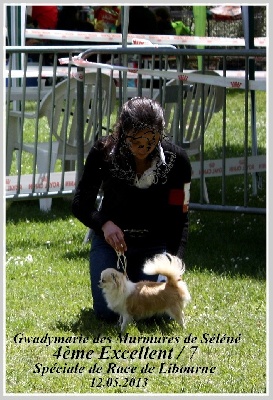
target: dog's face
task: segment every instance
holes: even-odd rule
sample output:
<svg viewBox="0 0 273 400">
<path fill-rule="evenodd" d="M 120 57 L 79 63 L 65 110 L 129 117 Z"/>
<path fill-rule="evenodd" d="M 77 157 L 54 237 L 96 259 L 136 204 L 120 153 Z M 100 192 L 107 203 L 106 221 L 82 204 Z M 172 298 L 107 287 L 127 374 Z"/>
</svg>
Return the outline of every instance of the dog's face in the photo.
<svg viewBox="0 0 273 400">
<path fill-rule="evenodd" d="M 99 287 L 103 289 L 108 291 L 121 290 L 124 286 L 124 282 L 125 278 L 123 274 L 119 272 L 112 268 L 108 268 L 104 270 L 103 270 L 101 274 L 100 282 L 99 283 Z"/>
</svg>

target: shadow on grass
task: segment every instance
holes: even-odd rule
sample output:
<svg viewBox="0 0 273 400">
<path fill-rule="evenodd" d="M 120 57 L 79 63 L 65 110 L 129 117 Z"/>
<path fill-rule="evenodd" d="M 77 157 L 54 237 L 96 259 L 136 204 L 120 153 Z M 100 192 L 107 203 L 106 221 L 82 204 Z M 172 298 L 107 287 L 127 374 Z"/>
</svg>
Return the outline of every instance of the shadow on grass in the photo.
<svg viewBox="0 0 273 400">
<path fill-rule="evenodd" d="M 191 211 L 190 215 L 189 234 L 188 243 L 185 255 L 185 261 L 187 270 L 197 270 L 201 272 L 205 270 L 222 275 L 235 276 L 233 277 L 245 276 L 263 280 L 266 279 L 266 217 L 263 215 L 253 215 L 230 213 L 195 211 Z"/>
<path fill-rule="evenodd" d="M 11 220 L 15 223 L 26 220 L 27 219 L 31 222 L 46 222 L 60 220 L 66 220 L 69 216 L 73 216 L 71 208 L 72 202 L 71 197 L 65 198 L 53 198 L 51 210 L 48 212 L 44 212 L 40 210 L 39 205 L 39 200 L 15 201 L 16 202 L 8 201 L 6 204 L 6 218 L 7 222 Z"/>
<path fill-rule="evenodd" d="M 118 321 L 109 322 L 109 323 L 101 320 L 96 317 L 93 309 L 85 308 L 80 311 L 80 313 L 76 320 L 69 322 L 57 321 L 53 329 L 58 329 L 62 331 L 72 332 L 75 334 L 82 334 L 80 335 L 95 337 L 102 333 L 105 334 L 112 334 L 118 332 Z"/>
<path fill-rule="evenodd" d="M 55 325 L 50 328 L 57 329 L 67 332 L 72 332 L 75 334 L 80 334 L 86 336 L 96 338 L 99 334 L 108 335 L 118 335 L 120 332 L 120 328 L 118 320 L 112 322 L 108 322 L 98 319 L 95 315 L 93 309 L 88 309 L 84 308 L 86 309 L 82 309 L 76 320 L 72 322 L 62 322 L 61 320 L 57 321 Z M 173 325 L 174 321 L 167 316 L 157 317 L 158 316 L 147 319 L 135 322 L 131 324 L 137 328 L 139 333 L 144 334 L 151 334 L 151 336 L 155 332 L 161 331 L 162 334 L 171 334 L 173 331 Z"/>
<path fill-rule="evenodd" d="M 248 180 L 246 194 L 244 190 L 245 183 L 243 175 L 231 176 L 226 176 L 224 183 L 221 177 L 206 178 L 206 183 L 210 204 L 211 205 L 219 205 L 226 204 L 228 206 L 245 207 L 245 200 L 247 199 L 246 207 L 250 207 L 266 209 L 266 173 L 261 173 L 256 176 L 258 184 L 261 186 L 257 188 L 257 195 L 253 194 L 252 175 L 248 173 Z M 199 203 L 202 197 L 200 193 L 200 179 L 193 179 L 191 185 L 191 203 Z M 223 202 L 223 182 L 225 185 L 224 204 Z M 247 208 L 246 209 L 247 214 Z"/>
</svg>

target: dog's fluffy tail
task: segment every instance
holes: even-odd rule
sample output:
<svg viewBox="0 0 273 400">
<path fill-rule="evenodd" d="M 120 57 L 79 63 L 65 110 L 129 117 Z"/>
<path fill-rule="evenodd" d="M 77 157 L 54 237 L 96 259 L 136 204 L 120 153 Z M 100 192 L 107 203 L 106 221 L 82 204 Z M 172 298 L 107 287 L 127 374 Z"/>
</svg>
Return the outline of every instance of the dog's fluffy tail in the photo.
<svg viewBox="0 0 273 400">
<path fill-rule="evenodd" d="M 167 277 L 169 283 L 176 283 L 181 277 L 185 271 L 185 266 L 181 259 L 168 253 L 166 254 L 159 254 L 152 258 L 146 261 L 143 268 L 143 272 L 148 275 L 154 275 L 158 274 L 163 275 Z"/>
</svg>

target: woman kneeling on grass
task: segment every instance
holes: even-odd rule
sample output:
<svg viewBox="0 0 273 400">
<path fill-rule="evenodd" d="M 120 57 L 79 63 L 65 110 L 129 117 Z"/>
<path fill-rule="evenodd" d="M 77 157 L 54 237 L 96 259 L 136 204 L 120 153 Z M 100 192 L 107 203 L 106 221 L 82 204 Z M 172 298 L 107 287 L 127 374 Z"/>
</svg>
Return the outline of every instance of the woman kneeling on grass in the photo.
<svg viewBox="0 0 273 400">
<path fill-rule="evenodd" d="M 145 279 L 156 281 L 158 276 L 145 275 L 142 270 L 145 260 L 159 253 L 168 252 L 182 258 L 187 240 L 188 232 L 188 209 L 191 174 L 191 165 L 185 150 L 163 139 L 165 122 L 163 108 L 156 102 L 147 98 L 136 97 L 126 102 L 123 106 L 113 134 L 99 139 L 91 149 L 86 161 L 83 174 L 76 189 L 72 207 L 73 214 L 85 225 L 93 230 L 90 257 L 90 273 L 94 312 L 98 318 L 114 321 L 119 317 L 108 308 L 101 290 L 98 286 L 101 273 L 105 268 L 117 268 L 117 256 L 119 252 L 125 254 L 127 261 L 127 275 L 131 281 L 135 282 Z M 100 209 L 96 209 L 96 199 L 101 188 L 104 195 Z"/>
</svg>

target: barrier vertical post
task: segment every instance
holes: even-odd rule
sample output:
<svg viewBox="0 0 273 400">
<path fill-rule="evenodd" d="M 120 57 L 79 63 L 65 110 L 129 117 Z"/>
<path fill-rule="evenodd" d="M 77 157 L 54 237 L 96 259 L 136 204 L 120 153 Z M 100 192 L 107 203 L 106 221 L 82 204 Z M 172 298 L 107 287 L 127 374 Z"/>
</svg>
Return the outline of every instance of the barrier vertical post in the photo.
<svg viewBox="0 0 273 400">
<path fill-rule="evenodd" d="M 254 49 L 254 10 L 253 6 L 242 6 L 243 30 L 244 28 L 245 45 L 246 49 Z M 257 144 L 256 119 L 256 96 L 254 90 L 250 90 L 251 108 L 251 123 L 252 145 L 252 155 L 258 155 Z M 253 57 L 248 58 L 248 62 L 249 80 L 255 80 L 255 61 Z M 252 175 L 252 187 L 253 195 L 257 195 L 257 172 Z"/>
<path fill-rule="evenodd" d="M 83 112 L 84 90 L 84 79 L 85 75 L 84 68 L 80 67 L 77 67 L 78 76 L 83 76 L 83 79 L 77 80 L 77 123 L 78 127 L 77 132 L 77 156 L 76 179 L 76 184 L 77 184 L 83 172 L 84 164 L 84 129 Z"/>
</svg>

